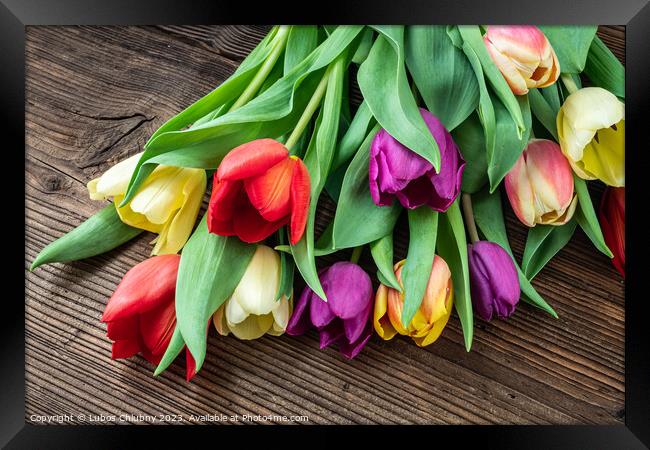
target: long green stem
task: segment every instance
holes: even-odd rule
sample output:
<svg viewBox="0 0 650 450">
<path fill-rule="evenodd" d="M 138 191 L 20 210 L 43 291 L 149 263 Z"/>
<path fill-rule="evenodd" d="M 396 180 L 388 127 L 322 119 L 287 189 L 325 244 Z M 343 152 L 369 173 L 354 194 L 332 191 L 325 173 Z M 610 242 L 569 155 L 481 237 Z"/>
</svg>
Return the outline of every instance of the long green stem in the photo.
<svg viewBox="0 0 650 450">
<path fill-rule="evenodd" d="M 359 246 L 354 248 L 350 260 L 352 263 L 357 264 L 359 260 L 363 250 L 363 244 Z"/>
<path fill-rule="evenodd" d="M 279 27 L 275 39 L 274 46 L 271 52 L 252 80 L 237 100 L 230 109 L 231 112 L 242 106 L 254 97 L 270 73 L 286 45 L 290 28 L 289 26 L 284 25 Z"/>
<path fill-rule="evenodd" d="M 561 74 L 561 77 L 562 81 L 566 88 L 569 92 L 571 94 L 575 92 L 579 89 L 570 74 Z"/>
<path fill-rule="evenodd" d="M 462 195 L 462 204 L 463 210 L 465 217 L 465 221 L 468 232 L 472 243 L 475 243 L 479 241 L 478 233 L 475 222 L 470 194 L 464 193 Z"/>
<path fill-rule="evenodd" d="M 291 151 L 293 146 L 297 143 L 304 130 L 308 124 L 319 105 L 326 90 L 330 72 L 330 68 L 328 66 L 321 80 L 299 120 L 285 144 L 285 147 Z"/>
</svg>

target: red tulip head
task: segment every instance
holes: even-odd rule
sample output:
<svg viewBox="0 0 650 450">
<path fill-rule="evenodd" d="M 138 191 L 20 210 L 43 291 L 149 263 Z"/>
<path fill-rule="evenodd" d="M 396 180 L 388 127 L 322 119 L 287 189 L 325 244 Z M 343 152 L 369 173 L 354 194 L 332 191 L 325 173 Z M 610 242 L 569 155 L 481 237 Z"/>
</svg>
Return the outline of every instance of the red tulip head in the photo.
<svg viewBox="0 0 650 450">
<path fill-rule="evenodd" d="M 107 323 L 107 336 L 113 341 L 112 350 L 112 359 L 128 358 L 139 353 L 153 364 L 158 364 L 168 347 L 176 325 L 175 302 L 175 289 L 180 256 L 176 254 L 166 254 L 152 257 L 136 265 L 126 273 L 108 303 L 101 320 Z M 194 376 L 193 360 L 187 359 L 187 380 Z"/>
<path fill-rule="evenodd" d="M 273 139 L 258 139 L 242 145 L 230 151 L 222 161 L 214 177 L 214 183 L 208 211 L 208 228 L 211 233 L 224 236 L 237 236 L 244 242 L 255 243 L 263 240 L 283 226 L 289 224 L 290 244 L 296 244 L 303 235 L 309 210 L 310 192 L 310 178 L 306 167 L 300 159 L 290 155 L 286 147 Z"/>
<path fill-rule="evenodd" d="M 620 187 L 614 188 L 610 187 L 605 190 L 602 198 L 599 213 L 599 217 L 605 241 L 612 252 L 614 256 L 612 260 L 613 264 L 625 279 L 625 187 Z"/>
</svg>

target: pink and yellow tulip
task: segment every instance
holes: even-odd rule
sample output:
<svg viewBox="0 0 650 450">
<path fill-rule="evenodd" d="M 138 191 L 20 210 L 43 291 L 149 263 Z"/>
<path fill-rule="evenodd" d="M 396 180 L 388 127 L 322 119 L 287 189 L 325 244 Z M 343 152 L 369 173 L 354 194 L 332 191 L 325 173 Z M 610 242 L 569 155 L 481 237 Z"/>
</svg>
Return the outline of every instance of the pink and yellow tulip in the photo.
<svg viewBox="0 0 650 450">
<path fill-rule="evenodd" d="M 527 93 L 530 88 L 540 88 L 549 86 L 556 82 L 560 74 L 560 66 L 556 55 L 549 41 L 540 29 L 534 26 L 489 26 L 484 37 L 486 47 L 492 59 L 515 95 L 522 95 Z"/>
<path fill-rule="evenodd" d="M 573 175 L 569 163 L 562 153 L 558 145 L 553 141 L 541 139 L 533 139 L 528 144 L 513 167 L 505 178 L 505 187 L 511 205 L 516 215 L 522 223 L 530 227 L 540 224 L 549 225 L 563 225 L 571 219 L 577 206 L 577 197 L 574 193 Z"/>
</svg>

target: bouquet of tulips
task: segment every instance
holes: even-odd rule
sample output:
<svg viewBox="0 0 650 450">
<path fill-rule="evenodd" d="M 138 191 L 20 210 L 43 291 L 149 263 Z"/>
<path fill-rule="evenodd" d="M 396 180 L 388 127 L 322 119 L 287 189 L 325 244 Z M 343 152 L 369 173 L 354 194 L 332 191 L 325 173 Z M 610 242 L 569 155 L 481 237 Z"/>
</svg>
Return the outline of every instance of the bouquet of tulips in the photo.
<svg viewBox="0 0 650 450">
<path fill-rule="evenodd" d="M 624 276 L 624 70 L 596 34 L 596 27 L 472 26 L 354 26 L 275 26 L 225 82 L 162 125 L 149 139 L 142 152 L 120 162 L 87 184 L 91 199 L 113 201 L 71 232 L 44 248 L 31 266 L 84 259 L 115 248 L 146 230 L 155 234 L 152 256 L 127 272 L 103 312 L 114 358 L 127 358 L 140 353 L 162 373 L 185 348 L 188 381 L 203 365 L 209 330 L 243 339 L 318 331 L 321 349 L 334 344 L 345 357 L 355 358 L 375 332 L 386 341 L 400 333 L 423 347 L 440 337 L 455 308 L 462 327 L 466 349 L 471 350 L 474 314 L 482 320 L 504 319 L 514 313 L 520 299 L 557 318 L 556 313 L 530 282 L 581 226 L 598 250 L 612 258 L 616 267 Z M 516 261 L 508 243 L 501 204 L 501 185 L 520 223 L 530 229 L 521 262 Z M 410 236 L 406 259 L 394 262 L 393 229 L 401 213 L 407 213 Z M 319 236 L 314 233 L 320 196 L 328 196 L 337 203 L 334 218 Z M 352 248 L 352 259 L 317 270 L 316 257 Z M 366 244 L 377 268 L 378 289 L 357 262 Z M 587 187 L 588 179 L 607 184 L 598 218 Z M 352 115 L 348 93 L 353 73 L 364 99 Z M 292 290 L 296 271 L 307 285 L 298 296 Z M 210 180 L 212 190 L 206 212 L 199 217 Z"/>
</svg>

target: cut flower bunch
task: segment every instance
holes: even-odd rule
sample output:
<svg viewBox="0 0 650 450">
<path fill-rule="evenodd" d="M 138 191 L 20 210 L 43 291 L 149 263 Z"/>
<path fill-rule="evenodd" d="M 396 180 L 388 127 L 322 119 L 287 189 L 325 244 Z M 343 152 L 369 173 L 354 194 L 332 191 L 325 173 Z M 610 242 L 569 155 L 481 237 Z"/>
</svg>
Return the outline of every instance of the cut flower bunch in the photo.
<svg viewBox="0 0 650 450">
<path fill-rule="evenodd" d="M 42 250 L 31 266 L 84 259 L 112 250 L 145 231 L 155 233 L 150 257 L 128 271 L 108 302 L 103 316 L 114 359 L 143 355 L 161 374 L 185 349 L 187 381 L 199 372 L 205 359 L 209 332 L 245 340 L 317 332 L 321 348 L 333 346 L 346 358 L 355 358 L 374 336 L 388 341 L 402 334 L 420 347 L 434 344 L 456 312 L 462 328 L 466 350 L 471 351 L 474 321 L 507 320 L 524 302 L 556 318 L 552 307 L 530 283 L 580 227 L 624 277 L 624 142 L 625 120 L 623 67 L 596 35 L 596 26 L 353 26 L 274 26 L 229 79 L 157 128 L 140 152 L 124 159 L 87 184 L 90 199 L 106 202 L 97 214 Z M 529 236 L 520 262 L 513 256 L 506 232 L 501 198 L 505 198 Z M 409 243 L 405 259 L 394 261 L 393 232 L 402 213 L 408 219 Z M 321 234 L 316 234 L 319 198 L 328 197 L 337 204 L 333 219 Z M 378 286 L 357 261 L 367 245 L 377 270 Z M 352 249 L 352 259 L 319 268 L 318 257 Z M 589 194 L 588 182 L 607 185 L 597 214 Z M 358 106 L 349 104 L 349 89 L 356 80 L 364 100 Z M 293 292 L 296 274 L 307 284 L 302 292 Z M 201 207 L 208 192 L 207 210 Z"/>
</svg>

